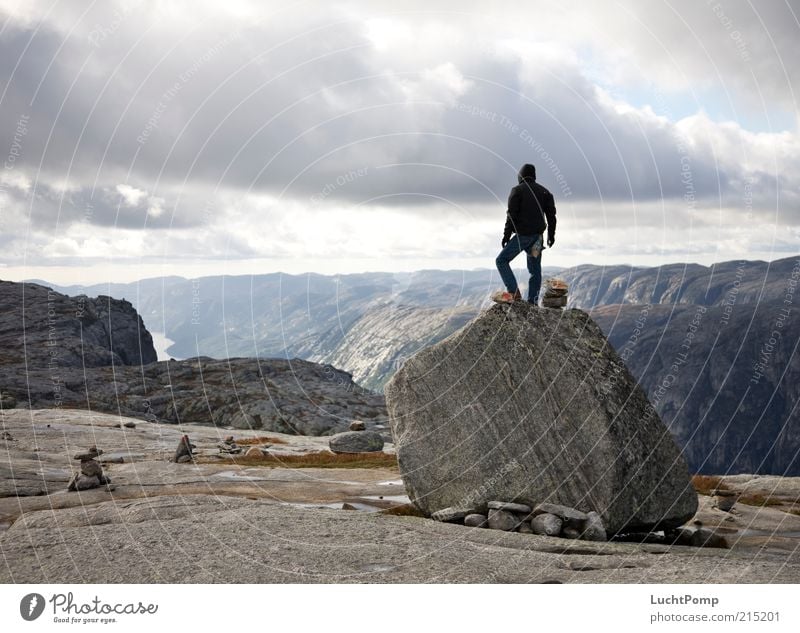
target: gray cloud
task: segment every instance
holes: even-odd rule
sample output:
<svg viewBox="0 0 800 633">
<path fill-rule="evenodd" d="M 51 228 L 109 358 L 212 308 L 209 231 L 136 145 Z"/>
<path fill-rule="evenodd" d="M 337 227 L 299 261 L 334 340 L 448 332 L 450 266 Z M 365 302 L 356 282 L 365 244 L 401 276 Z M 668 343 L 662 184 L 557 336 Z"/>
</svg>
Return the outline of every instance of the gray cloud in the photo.
<svg viewBox="0 0 800 633">
<path fill-rule="evenodd" d="M 31 189 L 5 188 L 9 205 L 30 211 L 30 220 L 41 234 L 81 223 L 98 228 L 200 230 L 230 213 L 226 203 L 247 214 L 248 197 L 269 195 L 275 213 L 297 205 L 322 211 L 327 205 L 392 207 L 411 214 L 456 213 L 460 205 L 492 217 L 501 209 L 520 163 L 533 162 L 561 205 L 571 201 L 627 206 L 664 201 L 673 208 L 714 207 L 748 208 L 754 218 L 774 217 L 779 198 L 781 222 L 800 223 L 800 152 L 795 131 L 761 138 L 734 124 L 722 125 L 701 116 L 677 124 L 656 109 L 627 107 L 598 88 L 588 66 L 601 65 L 607 81 L 636 82 L 646 78 L 669 94 L 712 89 L 741 108 L 757 108 L 759 96 L 795 110 L 797 24 L 790 4 L 759 6 L 698 3 L 628 2 L 601 11 L 590 5 L 513 4 L 514 16 L 499 4 L 488 19 L 485 4 L 457 4 L 451 14 L 383 14 L 398 25 L 387 33 L 386 49 L 375 37 L 370 11 L 385 12 L 359 4 L 317 4 L 300 14 L 273 4 L 249 18 L 199 3 L 182 15 L 161 15 L 159 5 L 103 3 L 82 16 L 85 7 L 59 6 L 47 21 L 35 2 L 23 14 L 9 17 L 0 39 L 0 76 L 8 87 L 0 103 L 0 148 L 11 148 L 19 115 L 30 119 L 14 172 L 30 179 Z M 126 204 L 117 189 L 124 184 L 145 192 L 139 205 Z M 536 18 L 538 40 L 525 43 L 526 21 Z M 253 247 L 231 237 L 241 256 L 253 255 Z M 416 47 L 403 44 L 403 27 L 415 38 Z M 451 39 L 441 42 L 426 36 L 439 31 Z M 607 217 L 624 225 L 627 215 L 622 212 Z M 642 222 L 663 223 L 663 216 L 651 215 Z"/>
</svg>

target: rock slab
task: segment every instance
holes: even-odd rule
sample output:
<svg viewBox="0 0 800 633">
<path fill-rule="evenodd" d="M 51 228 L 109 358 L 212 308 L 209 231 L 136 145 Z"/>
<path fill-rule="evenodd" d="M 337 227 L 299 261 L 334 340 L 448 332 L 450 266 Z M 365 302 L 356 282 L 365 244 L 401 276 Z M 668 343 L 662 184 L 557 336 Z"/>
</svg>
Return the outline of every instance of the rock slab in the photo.
<svg viewBox="0 0 800 633">
<path fill-rule="evenodd" d="M 346 431 L 332 436 L 329 442 L 330 450 L 336 453 L 357 453 L 382 451 L 384 446 L 384 440 L 380 434 L 370 431 Z"/>
<path fill-rule="evenodd" d="M 445 507 L 471 506 L 484 513 L 490 500 L 510 499 L 533 507 L 541 503 L 553 503 L 598 513 L 607 531 L 666 529 L 684 524 L 697 512 L 697 498 L 689 480 L 688 468 L 670 434 L 645 395 L 593 320 L 583 310 L 550 311 L 522 302 L 494 306 L 449 337 L 409 358 L 384 388 L 400 469 L 410 500 L 427 515 Z"/>
</svg>

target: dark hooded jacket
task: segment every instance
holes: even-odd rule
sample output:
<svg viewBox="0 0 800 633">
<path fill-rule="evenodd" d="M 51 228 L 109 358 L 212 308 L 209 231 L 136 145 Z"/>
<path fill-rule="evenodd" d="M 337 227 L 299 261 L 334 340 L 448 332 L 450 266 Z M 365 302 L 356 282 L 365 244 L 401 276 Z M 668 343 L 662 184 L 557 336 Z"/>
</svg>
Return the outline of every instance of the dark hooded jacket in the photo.
<svg viewBox="0 0 800 633">
<path fill-rule="evenodd" d="M 553 196 L 550 191 L 536 182 L 536 174 L 535 167 L 530 164 L 524 164 L 520 170 L 518 176 L 519 184 L 512 188 L 508 201 L 507 218 L 503 235 L 504 241 L 508 241 L 513 233 L 524 236 L 543 234 L 547 229 L 548 237 L 554 240 L 556 225 L 556 210 Z"/>
</svg>

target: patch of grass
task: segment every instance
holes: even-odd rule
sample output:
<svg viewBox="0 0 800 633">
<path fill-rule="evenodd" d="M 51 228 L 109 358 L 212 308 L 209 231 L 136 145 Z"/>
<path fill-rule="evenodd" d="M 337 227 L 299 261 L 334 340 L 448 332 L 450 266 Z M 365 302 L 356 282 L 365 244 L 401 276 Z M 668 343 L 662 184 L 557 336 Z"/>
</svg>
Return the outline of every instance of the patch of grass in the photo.
<svg viewBox="0 0 800 633">
<path fill-rule="evenodd" d="M 425 516 L 417 507 L 412 504 L 404 504 L 385 509 L 378 511 L 382 514 L 396 516 L 411 516 L 425 518 Z"/>
<path fill-rule="evenodd" d="M 232 463 L 248 466 L 261 465 L 266 466 L 292 468 L 378 468 L 397 467 L 396 455 L 380 452 L 345 454 L 340 454 L 324 451 L 301 454 L 285 455 L 277 455 L 268 453 L 260 456 L 235 456 L 231 459 Z"/>
<path fill-rule="evenodd" d="M 724 490 L 730 489 L 722 481 L 721 477 L 717 476 L 703 475 L 694 475 L 692 478 L 692 484 L 698 494 L 711 495 L 715 489 Z"/>
<path fill-rule="evenodd" d="M 248 445 L 275 444 L 287 444 L 286 440 L 277 437 L 269 436 L 263 436 L 261 437 L 247 438 L 234 440 L 237 445 L 247 446 Z"/>
</svg>

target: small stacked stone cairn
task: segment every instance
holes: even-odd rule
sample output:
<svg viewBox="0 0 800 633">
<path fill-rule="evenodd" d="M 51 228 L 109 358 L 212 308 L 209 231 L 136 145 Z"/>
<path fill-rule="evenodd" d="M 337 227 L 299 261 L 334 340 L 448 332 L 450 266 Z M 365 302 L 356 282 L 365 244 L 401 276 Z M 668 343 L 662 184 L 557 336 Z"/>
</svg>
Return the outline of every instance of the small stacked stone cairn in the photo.
<svg viewBox="0 0 800 633">
<path fill-rule="evenodd" d="M 218 444 L 218 447 L 221 454 L 238 454 L 242 453 L 242 447 L 238 446 L 234 440 L 234 436 L 227 436 L 223 441 Z"/>
<path fill-rule="evenodd" d="M 95 459 L 104 452 L 95 446 L 92 446 L 84 453 L 77 454 L 72 458 L 80 462 L 80 473 L 74 474 L 68 485 L 68 491 L 82 491 L 100 487 L 105 485 L 111 489 L 108 485 L 112 482 L 104 473 L 101 464 Z"/>
<path fill-rule="evenodd" d="M 193 453 L 196 446 L 190 442 L 188 435 L 183 435 L 179 442 L 178 446 L 175 452 L 173 459 L 174 463 L 187 463 L 193 461 Z"/>
<path fill-rule="evenodd" d="M 542 299 L 542 306 L 548 308 L 555 308 L 559 309 L 567 305 L 568 284 L 563 280 L 556 278 L 550 278 L 545 281 L 545 292 Z"/>
</svg>

